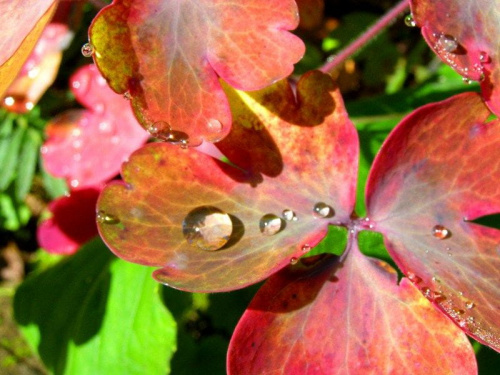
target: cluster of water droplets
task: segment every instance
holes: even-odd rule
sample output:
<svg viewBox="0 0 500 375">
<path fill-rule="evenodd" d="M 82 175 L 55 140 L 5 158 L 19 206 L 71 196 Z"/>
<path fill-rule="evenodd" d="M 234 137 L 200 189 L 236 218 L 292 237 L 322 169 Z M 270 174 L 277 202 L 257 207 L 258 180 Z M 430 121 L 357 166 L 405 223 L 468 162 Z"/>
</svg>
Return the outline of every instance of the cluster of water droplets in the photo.
<svg viewBox="0 0 500 375">
<path fill-rule="evenodd" d="M 412 272 L 407 272 L 407 277 L 422 293 L 428 300 L 441 306 L 448 314 L 452 318 L 456 321 L 459 326 L 463 328 L 467 327 L 471 332 L 480 329 L 480 326 L 472 314 L 476 305 L 474 302 L 464 297 L 464 293 L 462 292 L 455 293 L 455 296 L 451 291 L 446 295 L 441 287 L 442 281 L 434 275 L 431 280 L 435 287 L 434 288 L 424 285 L 422 278 Z"/>
<path fill-rule="evenodd" d="M 153 137 L 165 142 L 177 145 L 180 145 L 181 148 L 187 148 L 189 144 L 189 137 L 186 133 L 179 131 L 173 130 L 169 124 L 163 121 L 157 121 L 149 126 L 146 130 L 150 133 Z"/>
</svg>

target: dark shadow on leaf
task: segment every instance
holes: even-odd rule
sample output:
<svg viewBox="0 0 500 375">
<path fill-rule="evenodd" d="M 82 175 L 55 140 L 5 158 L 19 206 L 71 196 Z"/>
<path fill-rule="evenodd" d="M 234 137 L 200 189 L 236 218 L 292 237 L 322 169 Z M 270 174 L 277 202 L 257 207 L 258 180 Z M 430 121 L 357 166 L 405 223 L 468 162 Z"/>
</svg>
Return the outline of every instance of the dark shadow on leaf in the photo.
<svg viewBox="0 0 500 375">
<path fill-rule="evenodd" d="M 312 303 L 326 282 L 337 282 L 338 278 L 334 276 L 338 269 L 342 268 L 343 264 L 340 257 L 329 254 L 320 255 L 301 259 L 297 265 L 287 267 L 274 276 L 272 276 L 259 292 L 249 308 L 253 310 L 269 311 L 275 313 L 285 313 L 300 309 Z"/>
<path fill-rule="evenodd" d="M 71 343 L 78 345 L 84 344 L 99 333 L 103 320 L 111 279 L 109 268 L 114 257 L 101 240 L 96 238 L 85 246 L 77 253 L 51 268 L 28 278 L 17 290 L 14 299 L 14 316 L 19 325 L 27 327 L 34 325 L 40 333 L 40 342 L 38 346 L 38 352 L 45 365 L 56 374 L 63 374 L 65 370 L 68 347 Z"/>
<path fill-rule="evenodd" d="M 222 250 L 227 249 L 233 246 L 239 242 L 243 236 L 245 232 L 245 228 L 243 223 L 240 219 L 233 215 L 229 214 L 229 216 L 231 220 L 233 228 L 231 235 L 228 242 L 219 250 Z"/>
<path fill-rule="evenodd" d="M 481 217 L 471 221 L 473 223 L 492 228 L 496 229 L 500 229 L 500 213 L 496 213 L 498 214 L 494 214 Z"/>
</svg>

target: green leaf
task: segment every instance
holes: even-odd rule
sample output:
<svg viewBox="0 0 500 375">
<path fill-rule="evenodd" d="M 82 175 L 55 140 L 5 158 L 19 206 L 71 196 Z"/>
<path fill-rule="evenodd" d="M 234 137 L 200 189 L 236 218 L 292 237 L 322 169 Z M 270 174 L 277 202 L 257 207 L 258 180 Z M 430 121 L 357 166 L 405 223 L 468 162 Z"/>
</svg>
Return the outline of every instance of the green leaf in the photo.
<svg viewBox="0 0 500 375">
<path fill-rule="evenodd" d="M 169 372 L 169 361 L 176 348 L 176 327 L 171 315 L 161 302 L 158 285 L 150 276 L 152 269 L 116 260 L 99 238 L 95 239 L 74 255 L 55 266 L 28 279 L 17 290 L 14 301 L 15 316 L 29 342 L 38 352 L 48 369 L 56 374 L 109 374 L 164 374 Z"/>
<path fill-rule="evenodd" d="M 39 148 L 41 144 L 41 136 L 35 129 L 28 129 L 25 135 L 22 145 L 17 166 L 17 177 L 14 184 L 15 186 L 15 191 L 16 199 L 20 201 L 24 199 L 31 187 L 34 174 L 35 173 L 38 156 Z"/>
<path fill-rule="evenodd" d="M 19 152 L 25 131 L 27 127 L 19 126 L 15 128 L 15 129 L 11 137 L 3 159 L 1 162 L 2 170 L 0 174 L 0 190 L 5 190 L 8 186 L 13 178 L 16 167 L 18 160 Z"/>
<path fill-rule="evenodd" d="M 46 191 L 50 198 L 55 199 L 64 195 L 68 192 L 68 187 L 66 182 L 64 178 L 59 178 L 55 177 L 49 173 L 47 171 L 43 165 L 43 160 L 39 157 L 39 164 L 41 172 L 44 187 Z"/>
<path fill-rule="evenodd" d="M 3 170 L 4 165 L 6 157 L 7 156 L 10 143 L 11 134 L 13 129 L 13 121 L 11 117 L 4 118 L 0 126 L 0 170 Z"/>
</svg>

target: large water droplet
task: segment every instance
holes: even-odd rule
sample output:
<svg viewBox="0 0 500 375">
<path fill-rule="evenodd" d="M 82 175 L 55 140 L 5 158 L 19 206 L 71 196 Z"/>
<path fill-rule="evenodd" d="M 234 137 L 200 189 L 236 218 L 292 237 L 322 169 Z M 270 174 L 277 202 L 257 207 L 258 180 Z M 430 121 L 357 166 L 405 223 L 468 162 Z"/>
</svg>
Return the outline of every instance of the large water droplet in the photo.
<svg viewBox="0 0 500 375">
<path fill-rule="evenodd" d="M 233 229 L 232 221 L 228 214 L 213 206 L 201 206 L 189 212 L 183 222 L 182 226 L 183 234 L 188 243 L 203 250 L 213 251 L 220 249 L 227 243 L 231 236 Z"/>
<path fill-rule="evenodd" d="M 334 212 L 333 208 L 326 204 L 322 202 L 319 202 L 314 205 L 313 211 L 316 217 L 323 218 L 329 218 L 334 216 Z"/>
<path fill-rule="evenodd" d="M 83 45 L 81 49 L 81 52 L 84 57 L 90 57 L 94 54 L 95 50 L 94 46 L 89 42 Z"/>
<path fill-rule="evenodd" d="M 219 133 L 222 131 L 223 127 L 222 123 L 219 120 L 215 119 L 211 119 L 207 121 L 207 126 L 210 132 L 215 133 Z"/>
<path fill-rule="evenodd" d="M 417 24 L 415 20 L 414 19 L 413 15 L 410 13 L 405 17 L 404 21 L 406 25 L 406 26 L 411 27 L 415 27 Z"/>
<path fill-rule="evenodd" d="M 259 226 L 261 232 L 265 235 L 271 236 L 276 234 L 283 229 L 284 225 L 284 223 L 282 219 L 277 216 L 273 214 L 266 214 L 260 219 Z"/>
<path fill-rule="evenodd" d="M 458 49 L 459 45 L 455 38 L 449 35 L 443 34 L 442 33 L 439 37 L 438 42 L 439 46 L 446 52 L 451 53 L 455 52 Z"/>
<path fill-rule="evenodd" d="M 282 213 L 283 220 L 284 219 L 288 221 L 297 221 L 298 219 L 296 215 L 293 211 L 289 209 L 285 209 Z"/>
<path fill-rule="evenodd" d="M 148 126 L 146 130 L 150 133 L 153 137 L 162 139 L 167 138 L 169 137 L 171 132 L 171 128 L 168 123 L 167 123 L 163 121 L 158 121 Z"/>
<path fill-rule="evenodd" d="M 432 232 L 433 236 L 441 240 L 449 238 L 451 235 L 451 231 L 449 230 L 445 227 L 441 225 L 435 225 L 432 230 Z"/>
<path fill-rule="evenodd" d="M 112 225 L 117 224 L 121 221 L 118 218 L 110 214 L 109 214 L 102 210 L 99 210 L 96 215 L 96 219 L 98 223 Z"/>
</svg>

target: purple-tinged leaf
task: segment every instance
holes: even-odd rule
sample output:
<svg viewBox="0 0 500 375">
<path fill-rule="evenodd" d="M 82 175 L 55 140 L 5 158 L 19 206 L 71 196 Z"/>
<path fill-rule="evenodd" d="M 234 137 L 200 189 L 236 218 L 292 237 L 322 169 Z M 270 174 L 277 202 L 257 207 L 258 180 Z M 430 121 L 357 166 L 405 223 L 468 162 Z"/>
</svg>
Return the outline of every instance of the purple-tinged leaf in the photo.
<svg viewBox="0 0 500 375">
<path fill-rule="evenodd" d="M 323 238 L 329 223 L 347 222 L 353 209 L 358 151 L 357 135 L 345 112 L 341 98 L 330 77 L 316 71 L 304 76 L 299 83 L 296 102 L 289 86 L 281 82 L 255 93 L 235 92 L 230 93 L 235 119 L 234 129 L 243 148 L 255 150 L 251 153 L 241 150 L 249 158 L 243 165 L 247 172 L 237 168 L 229 175 L 225 172 L 228 167 L 206 155 L 166 144 L 150 144 L 134 153 L 121 172 L 125 183 L 112 183 L 103 190 L 98 205 L 102 219 L 98 225 L 100 233 L 109 247 L 120 257 L 132 262 L 160 267 L 154 275 L 157 280 L 177 288 L 194 291 L 222 291 L 235 289 L 260 281 L 297 259 Z M 232 161 L 244 161 L 237 152 L 239 145 L 224 144 Z M 287 121 L 280 117 L 280 109 L 294 107 Z M 270 172 L 261 168 L 268 159 L 277 167 Z M 329 100 L 328 113 L 324 108 L 327 96 Z M 324 118 L 318 122 L 320 112 Z"/>
<path fill-rule="evenodd" d="M 428 105 L 417 110 L 403 120 L 387 139 L 375 161 L 367 185 L 367 200 L 368 214 L 376 229 L 384 234 L 389 252 L 402 271 L 408 276 L 432 302 L 449 316 L 466 332 L 481 342 L 500 351 L 500 290 L 497 285 L 500 278 L 500 231 L 470 222 L 480 217 L 500 212 L 500 130 L 498 120 L 487 122 L 490 113 L 478 94 L 468 93 L 455 96 L 445 101 Z"/>
<path fill-rule="evenodd" d="M 236 375 L 291 374 L 295 375 L 326 374 L 451 374 L 477 374 L 477 368 L 472 348 L 465 334 L 434 308 L 405 277 L 397 286 L 397 273 L 384 262 L 366 257 L 360 253 L 352 238 L 352 246 L 340 258 L 329 255 L 302 259 L 296 266 L 291 266 L 272 276 L 256 295 L 236 328 L 231 341 L 228 356 L 228 373 Z"/>
<path fill-rule="evenodd" d="M 237 2 L 224 0 L 145 0 L 141 1 L 115 0 L 110 6 L 103 9 L 93 22 L 89 32 L 91 41 L 95 49 L 94 57 L 97 65 L 116 93 L 129 93 L 136 114 L 142 125 L 147 128 L 154 124 L 161 132 L 178 131 L 188 134 L 190 144 L 199 145 L 203 140 L 214 141 L 222 139 L 230 130 L 232 121 L 228 103 L 219 81 L 219 77 L 237 89 L 246 90 L 260 89 L 290 74 L 294 65 L 304 54 L 304 44 L 287 30 L 295 29 L 298 23 L 297 6 L 293 0 L 246 0 Z"/>
</svg>

